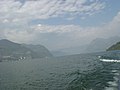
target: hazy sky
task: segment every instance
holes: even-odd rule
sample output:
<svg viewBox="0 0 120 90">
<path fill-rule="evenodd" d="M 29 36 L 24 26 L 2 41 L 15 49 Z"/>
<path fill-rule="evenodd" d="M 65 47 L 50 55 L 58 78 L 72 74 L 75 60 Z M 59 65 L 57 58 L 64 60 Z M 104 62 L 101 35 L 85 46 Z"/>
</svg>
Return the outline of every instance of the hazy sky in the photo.
<svg viewBox="0 0 120 90">
<path fill-rule="evenodd" d="M 78 46 L 83 45 L 88 43 L 92 40 L 96 38 L 108 38 L 114 36 L 120 36 L 120 0 L 0 0 L 0 39 L 4 38 L 17 42 L 24 43 L 28 43 L 41 44 L 46 46 L 50 49 L 56 49 L 70 47 Z"/>
</svg>

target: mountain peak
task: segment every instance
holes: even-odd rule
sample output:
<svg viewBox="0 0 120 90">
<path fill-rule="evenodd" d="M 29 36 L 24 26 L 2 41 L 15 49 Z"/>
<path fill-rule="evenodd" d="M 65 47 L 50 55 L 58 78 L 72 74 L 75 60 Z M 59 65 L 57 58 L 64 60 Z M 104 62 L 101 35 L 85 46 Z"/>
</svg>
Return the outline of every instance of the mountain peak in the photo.
<svg viewBox="0 0 120 90">
<path fill-rule="evenodd" d="M 0 44 L 4 45 L 3 44 L 7 45 L 11 45 L 15 44 L 20 45 L 20 44 L 13 42 L 7 39 L 2 39 L 0 40 Z"/>
<path fill-rule="evenodd" d="M 1 39 L 0 41 L 10 41 L 7 39 Z"/>
</svg>

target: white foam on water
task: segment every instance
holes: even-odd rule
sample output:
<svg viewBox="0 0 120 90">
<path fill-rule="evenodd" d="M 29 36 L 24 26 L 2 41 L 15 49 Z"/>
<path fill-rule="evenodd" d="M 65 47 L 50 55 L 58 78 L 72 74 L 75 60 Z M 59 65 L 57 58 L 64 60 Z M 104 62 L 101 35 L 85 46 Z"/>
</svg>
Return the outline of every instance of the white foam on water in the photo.
<svg viewBox="0 0 120 90">
<path fill-rule="evenodd" d="M 115 88 L 111 87 L 106 87 L 105 90 L 117 90 Z"/>
<path fill-rule="evenodd" d="M 112 81 L 108 82 L 107 83 L 114 87 L 117 87 L 118 85 L 116 81 L 110 82 Z"/>
<path fill-rule="evenodd" d="M 118 70 L 112 70 L 111 72 L 116 73 L 114 72 L 118 72 Z"/>
<path fill-rule="evenodd" d="M 118 90 L 118 85 L 119 77 L 120 73 L 119 75 L 118 70 L 113 70 L 110 72 L 113 72 L 115 76 L 114 77 L 113 76 L 114 80 L 112 83 L 111 81 L 107 82 L 110 86 L 111 87 L 106 87 L 105 90 Z"/>
<path fill-rule="evenodd" d="M 120 63 L 120 60 L 108 59 L 100 59 L 100 61 L 105 62 L 113 62 Z"/>
<path fill-rule="evenodd" d="M 119 78 L 118 77 L 114 77 L 114 80 L 118 82 L 119 80 Z"/>
</svg>

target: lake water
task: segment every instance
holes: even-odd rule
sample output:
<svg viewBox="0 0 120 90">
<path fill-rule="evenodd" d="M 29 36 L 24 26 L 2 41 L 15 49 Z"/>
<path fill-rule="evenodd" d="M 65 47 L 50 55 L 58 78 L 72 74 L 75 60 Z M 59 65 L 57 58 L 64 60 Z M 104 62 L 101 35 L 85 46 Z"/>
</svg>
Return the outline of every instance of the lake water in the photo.
<svg viewBox="0 0 120 90">
<path fill-rule="evenodd" d="M 119 60 L 120 56 L 120 52 L 118 51 L 114 52 L 105 52 L 101 53 L 87 54 L 75 55 L 52 58 L 38 59 L 31 60 L 15 61 L 4 62 L 0 62 L 0 90 L 120 90 L 119 87 L 120 81 L 119 83 L 120 71 L 120 62 L 114 62 L 114 61 L 115 60 Z M 109 61 L 106 61 L 104 60 L 108 60 Z M 111 61 L 109 60 L 113 60 L 113 61 Z"/>
</svg>

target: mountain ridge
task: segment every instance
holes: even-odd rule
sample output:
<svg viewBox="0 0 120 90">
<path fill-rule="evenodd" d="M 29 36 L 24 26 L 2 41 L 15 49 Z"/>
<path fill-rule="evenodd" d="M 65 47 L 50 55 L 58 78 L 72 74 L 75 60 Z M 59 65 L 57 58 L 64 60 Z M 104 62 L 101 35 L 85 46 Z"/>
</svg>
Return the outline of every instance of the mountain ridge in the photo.
<svg viewBox="0 0 120 90">
<path fill-rule="evenodd" d="M 106 51 L 111 51 L 116 50 L 120 50 L 120 42 L 117 42 L 117 43 L 108 48 Z"/>
<path fill-rule="evenodd" d="M 1 60 L 0 61 L 6 59 L 4 60 L 9 60 L 7 59 L 12 60 L 12 59 L 15 60 L 23 59 L 30 58 L 38 58 L 51 57 L 52 55 L 49 50 L 45 47 L 41 45 L 39 45 L 35 46 L 37 45 L 32 45 L 35 49 L 37 47 L 37 51 L 38 50 L 42 53 L 40 53 L 36 51 L 30 46 L 28 48 L 28 45 L 25 45 L 17 43 L 11 41 L 6 39 L 2 39 L 1 41 L 0 39 L 0 58 Z M 36 46 L 40 46 L 38 47 Z"/>
</svg>

